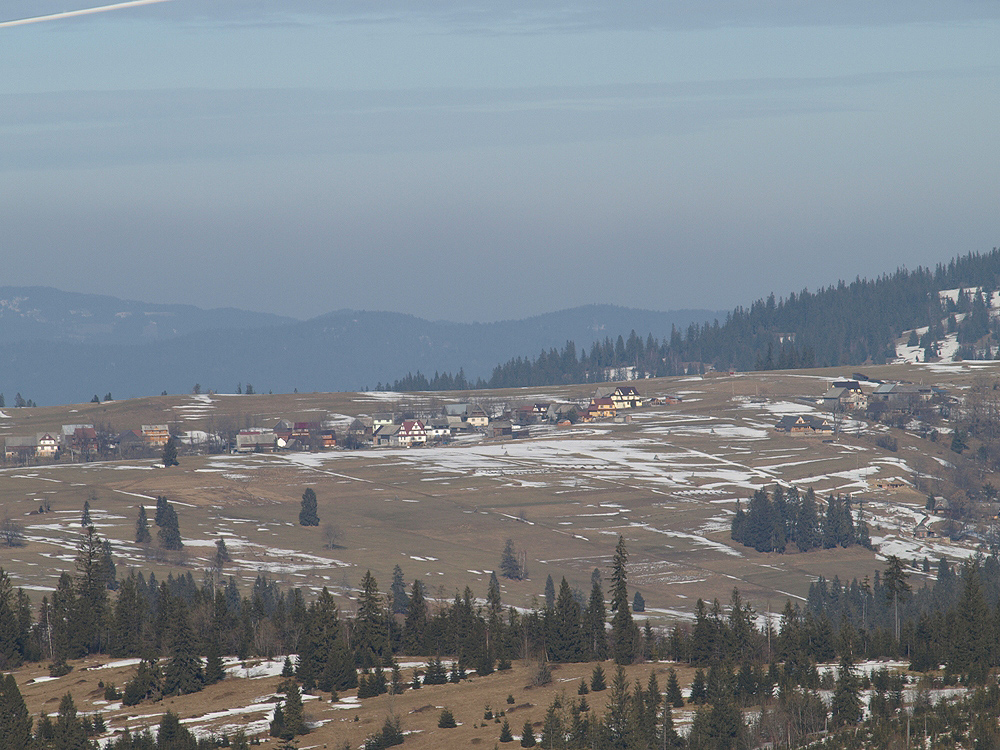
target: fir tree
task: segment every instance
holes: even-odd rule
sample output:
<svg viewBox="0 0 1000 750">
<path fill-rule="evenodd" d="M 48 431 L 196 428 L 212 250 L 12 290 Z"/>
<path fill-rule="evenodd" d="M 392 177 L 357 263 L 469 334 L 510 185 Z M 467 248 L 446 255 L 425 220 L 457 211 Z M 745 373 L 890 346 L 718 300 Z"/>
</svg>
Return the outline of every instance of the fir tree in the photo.
<svg viewBox="0 0 1000 750">
<path fill-rule="evenodd" d="M 668 672 L 668 678 L 666 692 L 666 700 L 673 708 L 682 708 L 685 704 L 675 669 L 671 667 Z"/>
<path fill-rule="evenodd" d="M 367 570 L 362 580 L 362 590 L 358 599 L 358 613 L 354 623 L 353 648 L 358 666 L 369 667 L 383 663 L 389 652 L 386 615 L 376 580 Z"/>
<path fill-rule="evenodd" d="M 54 747 L 60 750 L 64 748 L 68 750 L 83 750 L 89 746 L 83 722 L 79 719 L 75 705 L 71 694 L 67 692 L 61 699 L 53 733 Z"/>
<path fill-rule="evenodd" d="M 397 563 L 393 568 L 392 581 L 390 588 L 391 608 L 393 614 L 397 614 L 406 615 L 409 607 L 409 599 L 406 593 L 406 589 L 402 569 Z"/>
<path fill-rule="evenodd" d="M 599 692 L 606 689 L 606 679 L 604 671 L 601 665 L 597 663 L 592 672 L 590 686 L 591 692 Z"/>
<path fill-rule="evenodd" d="M 308 733 L 304 718 L 303 705 L 298 683 L 289 680 L 286 684 L 283 723 L 285 734 L 296 736 Z"/>
<path fill-rule="evenodd" d="M 505 545 L 501 555 L 500 568 L 503 577 L 513 580 L 521 580 L 524 574 L 516 555 L 512 539 L 508 538 L 505 542 Z"/>
<path fill-rule="evenodd" d="M 450 709 L 444 708 L 440 713 L 437 726 L 440 728 L 457 728 L 457 723 Z"/>
<path fill-rule="evenodd" d="M 556 595 L 554 582 L 550 573 L 547 577 L 544 590 L 545 606 L 547 610 L 553 609 L 555 605 L 555 599 Z"/>
<path fill-rule="evenodd" d="M 526 719 L 521 731 L 520 746 L 523 748 L 528 748 L 536 746 L 536 740 L 530 720 Z"/>
<path fill-rule="evenodd" d="M 896 640 L 899 640 L 899 600 L 907 595 L 910 590 L 910 585 L 905 581 L 908 577 L 899 558 L 893 555 L 888 557 L 888 565 L 882 576 L 882 581 L 887 598 L 892 602 L 894 611 L 895 631 Z"/>
<path fill-rule="evenodd" d="M 81 525 L 85 528 L 93 525 L 92 524 L 90 510 L 90 505 L 89 500 L 85 500 L 81 521 Z"/>
<path fill-rule="evenodd" d="M 13 675 L 0 676 L 0 750 L 20 750 L 31 747 L 31 738 L 32 720 Z"/>
<path fill-rule="evenodd" d="M 219 645 L 217 639 L 213 638 L 209 640 L 206 655 L 206 664 L 204 670 L 204 683 L 207 685 L 212 685 L 224 679 L 225 675 L 224 663 L 221 657 Z"/>
<path fill-rule="evenodd" d="M 168 605 L 172 612 L 172 632 L 170 640 L 170 658 L 164 670 L 164 695 L 178 695 L 196 692 L 203 688 L 205 680 L 200 659 L 196 653 L 193 635 L 188 620 L 186 609 L 182 601 L 176 598 Z"/>
<path fill-rule="evenodd" d="M 220 537 L 216 540 L 215 568 L 221 570 L 225 563 L 230 562 L 231 558 L 226 545 L 224 538 Z"/>
<path fill-rule="evenodd" d="M 581 616 L 579 604 L 574 597 L 566 579 L 562 577 L 558 598 L 555 603 L 552 618 L 551 636 L 549 641 L 551 659 L 556 662 L 578 662 L 586 659 L 586 644 L 580 624 Z"/>
<path fill-rule="evenodd" d="M 146 510 L 144 506 L 139 504 L 139 512 L 135 528 L 135 543 L 140 544 L 149 544 L 152 540 L 149 528 Z"/>
<path fill-rule="evenodd" d="M 614 613 L 611 631 L 612 646 L 614 659 L 617 664 L 632 664 L 637 654 L 638 630 L 632 618 L 627 595 L 627 552 L 624 537 L 620 535 L 613 560 L 612 575 L 612 593 L 611 608 Z"/>
<path fill-rule="evenodd" d="M 155 522 L 158 527 L 158 539 L 160 547 L 169 550 L 180 550 L 184 548 L 180 533 L 178 516 L 173 506 L 163 498 L 158 498 L 158 505 Z"/>
<path fill-rule="evenodd" d="M 78 645 L 78 650 L 94 653 L 102 649 L 106 639 L 106 623 L 108 612 L 108 584 L 103 542 L 96 532 L 93 526 L 87 526 L 79 545 L 76 561 L 77 575 L 77 605 L 73 617 L 70 640 Z"/>
<path fill-rule="evenodd" d="M 299 516 L 299 524 L 303 526 L 319 526 L 319 521 L 317 499 L 315 492 L 312 488 L 307 488 L 302 495 L 301 506 Z"/>
<path fill-rule="evenodd" d="M 173 437 L 170 436 L 164 446 L 162 454 L 162 462 L 165 468 L 168 468 L 179 465 L 177 457 L 178 453 L 176 444 Z"/>
<path fill-rule="evenodd" d="M 584 628 L 587 641 L 589 659 L 599 661 L 607 658 L 607 638 L 605 630 L 606 611 L 601 578 L 599 570 L 595 569 L 592 578 L 592 589 L 584 619 Z"/>
<path fill-rule="evenodd" d="M 705 675 L 703 669 L 698 669 L 695 674 L 694 678 L 691 685 L 688 701 L 690 704 L 699 705 L 705 703 L 707 699 L 707 691 Z"/>
<path fill-rule="evenodd" d="M 513 737 L 508 719 L 505 717 L 502 724 L 499 739 L 499 743 L 509 743 L 513 741 Z"/>
<path fill-rule="evenodd" d="M 858 680 L 853 673 L 851 661 L 849 655 L 843 655 L 840 662 L 837 679 L 832 700 L 831 712 L 833 725 L 837 726 L 852 725 L 858 722 L 863 716 Z"/>
</svg>

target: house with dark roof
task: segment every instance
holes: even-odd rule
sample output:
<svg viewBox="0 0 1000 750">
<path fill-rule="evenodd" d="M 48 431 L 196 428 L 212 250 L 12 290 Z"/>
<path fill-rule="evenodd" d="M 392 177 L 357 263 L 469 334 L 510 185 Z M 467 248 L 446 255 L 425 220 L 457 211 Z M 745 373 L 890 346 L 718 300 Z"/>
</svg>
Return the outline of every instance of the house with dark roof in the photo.
<svg viewBox="0 0 1000 750">
<path fill-rule="evenodd" d="M 815 435 L 831 435 L 833 431 L 833 423 L 824 418 L 812 415 L 804 414 L 802 415 L 787 415 L 781 418 L 775 427 L 776 431 L 794 435 L 810 436 Z"/>
</svg>

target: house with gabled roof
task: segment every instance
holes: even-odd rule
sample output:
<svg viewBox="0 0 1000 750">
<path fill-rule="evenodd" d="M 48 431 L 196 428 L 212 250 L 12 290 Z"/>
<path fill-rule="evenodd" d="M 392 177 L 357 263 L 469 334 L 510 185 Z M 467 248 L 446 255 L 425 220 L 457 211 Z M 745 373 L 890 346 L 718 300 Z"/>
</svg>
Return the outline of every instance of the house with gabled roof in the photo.
<svg viewBox="0 0 1000 750">
<path fill-rule="evenodd" d="M 805 414 L 800 415 L 787 415 L 781 418 L 775 427 L 776 431 L 783 432 L 793 435 L 829 435 L 833 433 L 833 423 L 822 417 Z"/>
<path fill-rule="evenodd" d="M 167 424 L 154 424 L 150 425 L 141 425 L 141 433 L 147 445 L 151 447 L 162 447 L 167 443 L 170 437 L 169 428 Z"/>
<path fill-rule="evenodd" d="M 36 434 L 36 456 L 40 458 L 51 459 L 55 457 L 59 452 L 61 445 L 58 433 L 41 432 Z"/>
<path fill-rule="evenodd" d="M 609 419 L 615 417 L 617 410 L 611 397 L 602 397 L 592 399 L 588 408 L 589 416 L 593 419 Z"/>
<path fill-rule="evenodd" d="M 623 385 L 621 386 L 609 386 L 597 388 L 595 392 L 595 399 L 606 398 L 610 398 L 616 410 L 637 408 L 642 405 L 642 398 L 635 386 Z"/>
<path fill-rule="evenodd" d="M 395 433 L 394 439 L 391 444 L 406 447 L 411 447 L 415 445 L 423 444 L 427 442 L 427 433 L 422 420 L 404 420 Z"/>
</svg>

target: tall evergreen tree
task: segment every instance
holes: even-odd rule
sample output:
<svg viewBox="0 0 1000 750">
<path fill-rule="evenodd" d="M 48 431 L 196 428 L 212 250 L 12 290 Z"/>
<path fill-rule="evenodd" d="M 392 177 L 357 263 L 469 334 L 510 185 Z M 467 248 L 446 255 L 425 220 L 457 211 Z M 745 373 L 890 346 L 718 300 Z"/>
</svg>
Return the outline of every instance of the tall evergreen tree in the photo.
<svg viewBox="0 0 1000 750">
<path fill-rule="evenodd" d="M 516 556 L 513 540 L 509 538 L 505 541 L 505 545 L 501 555 L 500 568 L 503 577 L 513 580 L 521 580 L 523 577 L 523 570 Z"/>
<path fill-rule="evenodd" d="M 547 610 L 551 610 L 555 605 L 555 601 L 556 595 L 554 582 L 550 573 L 546 580 L 544 591 L 545 606 Z"/>
<path fill-rule="evenodd" d="M 599 570 L 595 569 L 592 579 L 592 588 L 584 619 L 583 626 L 587 643 L 589 660 L 603 660 L 607 658 L 607 636 L 605 627 L 606 615 L 606 610 L 601 577 Z"/>
<path fill-rule="evenodd" d="M 832 719 L 834 726 L 853 725 L 862 718 L 863 712 L 860 697 L 860 688 L 857 678 L 854 674 L 850 656 L 845 654 L 841 658 L 831 706 Z"/>
<path fill-rule="evenodd" d="M 555 603 L 552 618 L 552 630 L 549 641 L 551 660 L 557 662 L 578 662 L 586 659 L 587 645 L 581 626 L 581 614 L 579 604 L 574 597 L 565 576 L 561 581 L 558 598 Z"/>
<path fill-rule="evenodd" d="M 160 547 L 169 550 L 179 550 L 183 548 L 183 544 L 180 533 L 178 516 L 174 508 L 165 497 L 158 496 L 156 513 L 153 521 L 158 527 L 157 537 Z"/>
<path fill-rule="evenodd" d="M 93 526 L 87 526 L 80 541 L 76 562 L 77 574 L 77 605 L 72 626 L 75 636 L 74 640 L 87 652 L 94 653 L 102 649 L 106 640 L 106 623 L 108 615 L 107 572 L 104 556 L 103 542 L 96 532 Z"/>
<path fill-rule="evenodd" d="M 425 633 L 428 623 L 428 613 L 426 601 L 423 592 L 423 584 L 418 580 L 414 580 L 409 599 L 409 606 L 405 621 L 403 637 L 404 652 L 408 654 L 421 655 L 425 653 Z"/>
<path fill-rule="evenodd" d="M 392 581 L 390 588 L 390 593 L 392 613 L 397 614 L 406 615 L 409 607 L 409 599 L 406 593 L 405 583 L 402 568 L 397 564 L 393 568 Z"/>
<path fill-rule="evenodd" d="M 627 581 L 627 551 L 624 537 L 620 535 L 612 565 L 612 591 L 611 608 L 613 612 L 611 634 L 613 658 L 617 664 L 631 664 L 637 656 L 638 630 L 632 618 L 628 600 Z"/>
<path fill-rule="evenodd" d="M 83 511 L 81 519 L 81 524 L 84 528 L 92 526 L 92 521 L 90 511 L 90 505 L 89 500 L 85 500 Z"/>
<path fill-rule="evenodd" d="M 319 522 L 317 496 L 312 488 L 307 488 L 302 495 L 301 506 L 299 516 L 299 524 L 303 526 L 318 526 Z"/>
<path fill-rule="evenodd" d="M 176 443 L 172 435 L 167 441 L 163 448 L 162 457 L 162 462 L 165 468 L 168 468 L 179 465 L 178 458 L 177 459 L 178 452 Z"/>
<path fill-rule="evenodd" d="M 32 746 L 32 720 L 13 675 L 0 676 L 0 750 L 23 750 Z"/>
<path fill-rule="evenodd" d="M 205 681 L 201 661 L 196 652 L 194 639 L 188 619 L 187 611 L 182 600 L 171 597 L 171 601 L 161 604 L 171 612 L 170 657 L 164 669 L 164 695 L 178 695 L 196 692 L 203 688 Z"/>
<path fill-rule="evenodd" d="M 386 614 L 376 580 L 367 570 L 362 580 L 362 589 L 358 599 L 358 613 L 354 623 L 352 644 L 358 666 L 371 667 L 383 664 L 388 656 L 389 649 Z"/>
<path fill-rule="evenodd" d="M 908 576 L 905 572 L 902 563 L 897 556 L 888 556 L 888 565 L 882 576 L 882 582 L 885 590 L 886 596 L 893 604 L 895 629 L 895 639 L 899 640 L 899 601 L 909 593 L 910 587 L 907 581 Z"/>
</svg>

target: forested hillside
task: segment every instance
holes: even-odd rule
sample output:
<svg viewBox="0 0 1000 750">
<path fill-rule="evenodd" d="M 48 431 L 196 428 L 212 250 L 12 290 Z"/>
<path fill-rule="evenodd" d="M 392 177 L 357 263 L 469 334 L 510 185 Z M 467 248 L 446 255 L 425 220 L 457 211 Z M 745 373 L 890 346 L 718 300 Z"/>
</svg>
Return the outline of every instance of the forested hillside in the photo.
<svg viewBox="0 0 1000 750">
<path fill-rule="evenodd" d="M 544 350 L 535 358 L 516 357 L 496 366 L 490 378 L 473 383 L 449 373 L 428 377 L 418 372 L 391 383 L 394 390 L 494 388 L 587 382 L 621 378 L 620 368 L 630 367 L 654 377 L 700 372 L 711 366 L 718 370 L 763 370 L 885 363 L 896 357 L 896 340 L 904 331 L 927 327 L 924 343 L 932 345 L 944 337 L 946 324 L 956 328 L 965 354 L 976 354 L 975 342 L 992 334 L 996 345 L 996 323 L 990 323 L 984 303 L 1000 282 L 1000 248 L 985 254 L 971 253 L 934 268 L 900 269 L 872 280 L 842 281 L 814 292 L 806 290 L 778 299 L 773 294 L 752 304 L 749 308 L 737 307 L 720 323 L 691 324 L 684 330 L 636 335 L 595 342 L 588 351 L 570 341 L 560 350 Z M 942 299 L 939 291 L 965 287 L 980 288 L 981 294 Z M 972 313 L 959 321 L 950 316 Z"/>
</svg>

